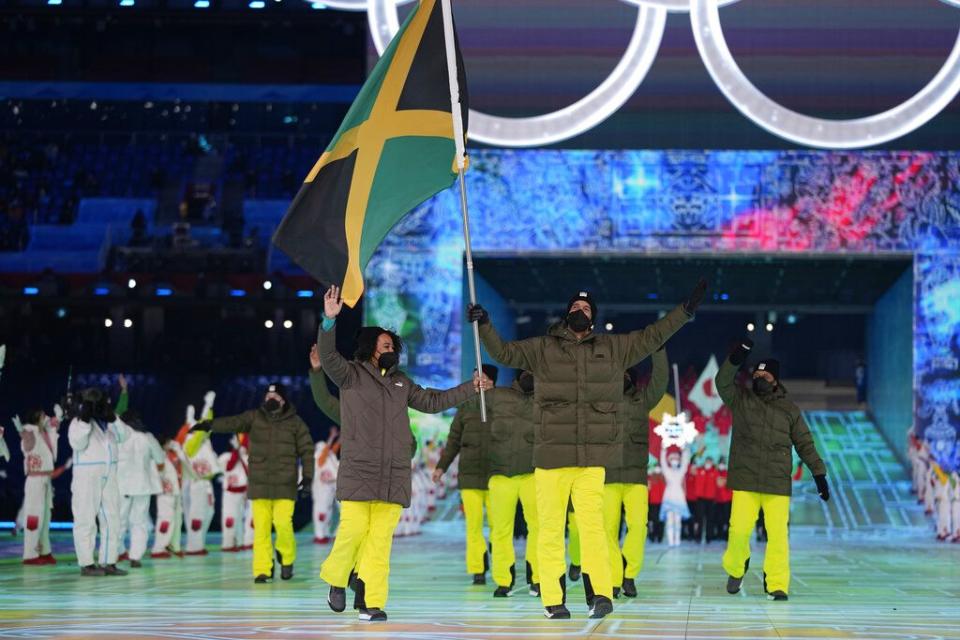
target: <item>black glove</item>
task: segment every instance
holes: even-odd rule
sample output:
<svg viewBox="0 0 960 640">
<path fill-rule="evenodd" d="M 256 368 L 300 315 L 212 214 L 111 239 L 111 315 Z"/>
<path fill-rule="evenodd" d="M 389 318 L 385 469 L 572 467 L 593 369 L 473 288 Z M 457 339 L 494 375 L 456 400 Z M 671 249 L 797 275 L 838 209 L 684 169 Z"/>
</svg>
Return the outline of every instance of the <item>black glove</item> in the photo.
<svg viewBox="0 0 960 640">
<path fill-rule="evenodd" d="M 732 364 L 739 366 L 743 364 L 754 346 L 754 342 L 748 338 L 744 338 L 737 341 L 731 346 L 729 358 Z"/>
<path fill-rule="evenodd" d="M 301 479 L 298 484 L 297 493 L 297 499 L 305 499 L 310 497 L 311 493 L 310 488 L 306 486 L 305 480 Z"/>
<path fill-rule="evenodd" d="M 688 299 L 684 304 L 684 309 L 688 314 L 693 315 L 701 303 L 706 292 L 707 286 L 707 282 L 704 278 L 700 278 L 695 286 Z"/>
<path fill-rule="evenodd" d="M 88 423 L 92 421 L 94 413 L 94 406 L 92 402 L 81 402 L 78 416 L 81 421 Z"/>
<path fill-rule="evenodd" d="M 829 486 L 825 475 L 815 475 L 814 478 L 817 488 L 818 494 L 823 501 L 829 501 L 830 495 Z"/>
<path fill-rule="evenodd" d="M 198 422 L 191 427 L 190 432 L 210 431 L 212 426 L 210 421 L 202 421 Z"/>
<path fill-rule="evenodd" d="M 467 319 L 469 323 L 477 322 L 482 325 L 489 323 L 489 314 L 480 304 L 468 304 L 467 311 Z"/>
</svg>

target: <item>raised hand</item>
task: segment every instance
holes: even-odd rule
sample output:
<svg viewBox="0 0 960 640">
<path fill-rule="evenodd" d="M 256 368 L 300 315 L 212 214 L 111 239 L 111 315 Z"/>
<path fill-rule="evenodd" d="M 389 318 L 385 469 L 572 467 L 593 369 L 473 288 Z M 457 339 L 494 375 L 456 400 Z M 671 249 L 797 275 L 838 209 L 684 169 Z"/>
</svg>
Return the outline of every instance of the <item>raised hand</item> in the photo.
<svg viewBox="0 0 960 640">
<path fill-rule="evenodd" d="M 311 348 L 309 356 L 310 365 L 313 370 L 319 370 L 321 367 L 321 362 L 318 347 L 315 343 Z"/>
<path fill-rule="evenodd" d="M 124 375 L 120 374 L 118 378 L 118 383 L 122 391 L 128 391 L 128 382 Z"/>
<path fill-rule="evenodd" d="M 736 341 L 731 347 L 729 356 L 731 363 L 739 366 L 744 362 L 749 355 L 755 343 L 750 338 L 743 338 L 743 339 Z"/>
<path fill-rule="evenodd" d="M 701 303 L 705 295 L 707 287 L 707 282 L 704 278 L 700 278 L 691 293 L 688 299 L 683 305 L 688 314 L 694 314 Z"/>
<path fill-rule="evenodd" d="M 342 309 L 343 303 L 340 297 L 340 288 L 334 285 L 328 289 L 324 296 L 324 313 L 327 318 L 333 319 L 338 316 Z"/>
</svg>

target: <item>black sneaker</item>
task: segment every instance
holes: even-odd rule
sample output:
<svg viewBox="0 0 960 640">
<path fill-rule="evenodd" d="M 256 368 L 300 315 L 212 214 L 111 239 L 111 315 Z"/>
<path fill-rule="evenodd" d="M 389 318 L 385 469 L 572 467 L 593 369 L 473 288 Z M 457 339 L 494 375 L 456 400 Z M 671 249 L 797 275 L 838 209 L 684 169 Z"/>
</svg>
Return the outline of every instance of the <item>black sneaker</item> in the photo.
<svg viewBox="0 0 960 640">
<path fill-rule="evenodd" d="M 95 564 L 91 564 L 83 567 L 81 567 L 80 574 L 85 577 L 91 577 L 104 576 L 105 574 L 104 568 L 100 567 Z"/>
<path fill-rule="evenodd" d="M 540 585 L 539 583 L 534 583 L 529 586 L 529 595 L 536 597 L 540 597 L 541 594 Z"/>
<path fill-rule="evenodd" d="M 139 560 L 131 560 L 130 563 L 130 567 L 133 568 L 142 568 L 142 562 Z"/>
<path fill-rule="evenodd" d="M 281 580 L 288 580 L 292 579 L 293 575 L 293 564 L 285 565 L 283 561 L 282 555 L 278 549 L 276 552 L 277 563 L 281 565 Z"/>
<path fill-rule="evenodd" d="M 357 577 L 354 583 L 354 593 L 353 610 L 359 611 L 367 608 L 365 601 L 365 582 Z"/>
<path fill-rule="evenodd" d="M 622 590 L 618 587 L 614 587 L 613 590 L 613 598 L 615 599 L 619 599 L 621 591 Z"/>
<path fill-rule="evenodd" d="M 589 613 L 589 618 L 594 619 L 598 619 L 603 618 L 613 612 L 613 606 L 611 600 L 601 595 L 596 595 L 593 599 L 593 603 Z"/>
<path fill-rule="evenodd" d="M 788 595 L 782 591 L 779 590 L 768 593 L 768 599 L 775 601 L 788 601 Z"/>
<path fill-rule="evenodd" d="M 358 617 L 359 620 L 364 621 L 378 622 L 383 621 L 387 621 L 387 616 L 386 612 L 378 608 L 365 608 L 360 610 Z"/>
<path fill-rule="evenodd" d="M 337 587 L 331 586 L 329 591 L 327 601 L 332 611 L 339 613 L 344 611 L 346 607 L 346 598 L 345 589 L 342 587 Z"/>
<path fill-rule="evenodd" d="M 254 584 L 266 584 L 272 582 L 272 577 L 265 574 L 260 574 L 254 578 Z"/>
<path fill-rule="evenodd" d="M 569 568 L 568 574 L 568 578 L 573 582 L 579 581 L 581 576 L 581 569 L 580 565 L 571 564 Z"/>
<path fill-rule="evenodd" d="M 479 586 L 486 585 L 486 581 L 485 574 L 474 574 L 472 584 L 475 586 Z"/>
<path fill-rule="evenodd" d="M 560 605 L 554 605 L 545 607 L 544 612 L 545 617 L 549 619 L 570 619 L 571 616 L 569 610 L 562 604 Z"/>
<path fill-rule="evenodd" d="M 625 597 L 629 598 L 633 598 L 637 597 L 638 593 L 636 587 L 634 579 L 624 578 L 622 585 L 622 592 Z"/>
<path fill-rule="evenodd" d="M 495 598 L 505 598 L 510 596 L 510 588 L 508 587 L 498 586 L 496 590 L 494 591 L 493 596 Z"/>
<path fill-rule="evenodd" d="M 103 567 L 104 575 L 111 576 L 124 576 L 128 575 L 128 571 L 120 569 L 114 564 L 110 564 Z"/>
</svg>

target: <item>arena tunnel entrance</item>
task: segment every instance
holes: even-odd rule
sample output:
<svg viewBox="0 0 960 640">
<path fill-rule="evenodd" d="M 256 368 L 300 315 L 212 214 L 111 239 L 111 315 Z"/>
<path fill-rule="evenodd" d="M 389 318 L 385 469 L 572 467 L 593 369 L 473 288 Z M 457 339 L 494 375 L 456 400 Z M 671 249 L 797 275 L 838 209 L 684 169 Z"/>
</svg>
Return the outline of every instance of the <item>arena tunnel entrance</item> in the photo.
<svg viewBox="0 0 960 640">
<path fill-rule="evenodd" d="M 780 358 L 784 380 L 791 380 L 798 400 L 808 409 L 852 409 L 866 405 L 887 439 L 899 449 L 913 416 L 913 256 L 834 255 L 800 256 L 781 255 L 651 255 L 487 254 L 474 255 L 479 300 L 490 312 L 496 327 L 506 338 L 524 338 L 543 334 L 549 325 L 560 320 L 567 300 L 579 290 L 589 290 L 598 304 L 597 331 L 625 332 L 643 327 L 686 297 L 700 276 L 710 281 L 709 293 L 694 322 L 683 329 L 668 345 L 670 360 L 678 364 L 681 375 L 701 372 L 712 354 L 722 361 L 732 341 L 748 334 L 756 343 L 754 354 Z M 465 374 L 475 366 L 471 331 L 463 332 L 462 362 Z M 857 393 L 858 365 L 866 379 Z"/>
</svg>

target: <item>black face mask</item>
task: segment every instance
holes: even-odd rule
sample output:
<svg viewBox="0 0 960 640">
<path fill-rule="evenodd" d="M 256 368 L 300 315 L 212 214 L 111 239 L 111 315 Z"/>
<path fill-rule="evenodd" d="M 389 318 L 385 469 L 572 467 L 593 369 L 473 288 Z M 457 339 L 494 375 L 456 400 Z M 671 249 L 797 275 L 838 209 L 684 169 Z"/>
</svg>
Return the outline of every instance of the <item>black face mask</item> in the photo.
<svg viewBox="0 0 960 640">
<path fill-rule="evenodd" d="M 281 405 L 280 401 L 275 398 L 270 398 L 264 402 L 264 408 L 267 412 L 272 413 L 277 413 L 281 409 Z"/>
<path fill-rule="evenodd" d="M 760 395 L 767 395 L 773 392 L 775 388 L 775 384 L 767 380 L 768 379 L 758 377 L 754 379 L 752 384 L 754 392 Z"/>
<path fill-rule="evenodd" d="M 518 380 L 518 384 L 521 389 L 524 393 L 529 394 L 534 391 L 534 377 L 531 375 L 522 375 Z"/>
<path fill-rule="evenodd" d="M 592 322 L 582 310 L 578 310 L 568 314 L 565 321 L 568 327 L 573 331 L 579 333 L 584 332 L 590 329 Z"/>
<path fill-rule="evenodd" d="M 399 362 L 399 355 L 395 352 L 385 352 L 378 357 L 378 367 L 382 370 L 386 371 L 396 366 Z"/>
</svg>

